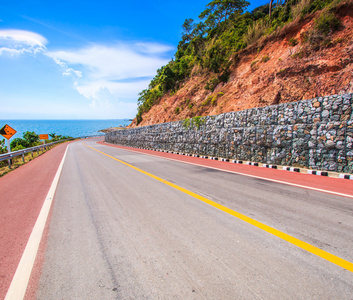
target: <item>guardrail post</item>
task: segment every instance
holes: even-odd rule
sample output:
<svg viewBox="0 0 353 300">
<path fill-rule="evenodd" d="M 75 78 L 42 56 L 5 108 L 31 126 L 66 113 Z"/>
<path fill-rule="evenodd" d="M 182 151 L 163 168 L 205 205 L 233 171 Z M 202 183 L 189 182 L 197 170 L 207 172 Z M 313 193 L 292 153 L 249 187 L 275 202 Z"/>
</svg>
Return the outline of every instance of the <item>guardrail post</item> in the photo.
<svg viewBox="0 0 353 300">
<path fill-rule="evenodd" d="M 49 150 L 54 147 L 54 145 L 70 140 L 76 140 L 74 139 L 65 139 L 67 140 L 62 140 L 54 142 L 49 144 L 45 144 L 43 147 L 39 146 L 37 146 L 25 149 L 26 150 L 21 150 L 12 152 L 10 151 L 6 154 L 0 154 L 0 161 L 8 161 L 8 165 L 10 169 L 13 163 L 13 158 L 18 156 L 22 156 L 22 159 L 25 163 L 25 154 L 31 152 L 32 158 L 34 158 L 34 151 L 37 151 L 37 156 L 41 155 L 40 154 L 40 150 L 42 149 L 42 153 L 44 153 L 44 149 Z M 8 139 L 8 150 L 10 150 L 10 144 Z"/>
</svg>

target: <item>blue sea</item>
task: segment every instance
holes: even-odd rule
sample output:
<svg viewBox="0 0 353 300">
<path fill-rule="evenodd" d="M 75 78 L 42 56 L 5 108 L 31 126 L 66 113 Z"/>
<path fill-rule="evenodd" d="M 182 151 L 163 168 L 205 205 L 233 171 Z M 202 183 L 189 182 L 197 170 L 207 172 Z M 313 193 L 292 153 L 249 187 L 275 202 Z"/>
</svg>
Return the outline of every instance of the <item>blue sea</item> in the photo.
<svg viewBox="0 0 353 300">
<path fill-rule="evenodd" d="M 105 129 L 111 127 L 127 126 L 132 122 L 127 119 L 109 119 L 107 120 L 0 120 L 0 128 L 7 124 L 18 132 L 11 138 L 22 138 L 24 132 L 28 131 L 33 132 L 37 134 L 49 134 L 54 133 L 58 135 L 68 136 L 75 137 L 80 137 L 98 135 L 105 135 L 98 130 Z M 2 139 L 1 135 L 0 139 Z"/>
</svg>

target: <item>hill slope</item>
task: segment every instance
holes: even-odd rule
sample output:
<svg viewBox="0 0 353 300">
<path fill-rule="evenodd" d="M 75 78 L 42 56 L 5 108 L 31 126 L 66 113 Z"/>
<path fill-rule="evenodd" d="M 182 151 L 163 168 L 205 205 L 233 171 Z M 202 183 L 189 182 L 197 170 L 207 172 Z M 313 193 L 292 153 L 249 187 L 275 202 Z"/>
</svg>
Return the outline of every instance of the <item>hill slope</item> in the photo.
<svg viewBox="0 0 353 300">
<path fill-rule="evenodd" d="M 314 98 L 320 96 L 353 92 L 353 6 L 352 1 L 340 1 L 334 8 L 317 11 L 289 23 L 280 30 L 231 55 L 227 64 L 228 77 L 224 82 L 220 82 L 218 73 L 194 64 L 190 75 L 179 83 L 178 88 L 171 92 L 166 93 L 154 101 L 152 106 L 141 114 L 138 123 L 136 117 L 130 126 L 134 127 L 173 121 L 201 115 L 211 115 L 250 108 Z"/>
</svg>

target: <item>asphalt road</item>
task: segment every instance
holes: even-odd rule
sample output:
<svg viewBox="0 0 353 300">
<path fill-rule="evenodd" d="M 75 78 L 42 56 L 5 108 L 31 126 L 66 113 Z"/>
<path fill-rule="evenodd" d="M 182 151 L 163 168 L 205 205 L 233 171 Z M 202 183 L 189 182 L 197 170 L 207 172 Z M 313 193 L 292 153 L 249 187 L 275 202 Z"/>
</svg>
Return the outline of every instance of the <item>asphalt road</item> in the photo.
<svg viewBox="0 0 353 300">
<path fill-rule="evenodd" d="M 0 178 L 0 299 L 4 299 L 24 251 L 28 240 L 38 216 L 61 160 L 67 145 L 61 144 L 46 152 L 35 159 L 14 170 Z"/>
<path fill-rule="evenodd" d="M 37 293 L 37 299 L 353 299 L 353 273 L 325 259 L 292 244 L 192 196 L 192 192 L 328 252 L 349 262 L 353 262 L 353 199 L 300 188 L 174 161 L 97 144 L 93 141 L 81 141 L 70 144 L 55 197 L 43 266 Z M 161 178 L 156 179 L 114 159 L 115 158 Z M 110 157 L 94 150 L 92 148 L 110 155 Z"/>
</svg>

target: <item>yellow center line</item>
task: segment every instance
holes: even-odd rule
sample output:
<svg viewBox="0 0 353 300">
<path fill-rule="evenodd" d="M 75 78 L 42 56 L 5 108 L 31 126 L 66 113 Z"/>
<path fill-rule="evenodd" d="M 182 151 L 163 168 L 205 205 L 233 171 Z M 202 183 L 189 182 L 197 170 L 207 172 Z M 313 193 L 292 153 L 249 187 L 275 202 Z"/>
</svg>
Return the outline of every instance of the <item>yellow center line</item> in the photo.
<svg viewBox="0 0 353 300">
<path fill-rule="evenodd" d="M 98 150 L 89 146 L 84 143 L 85 146 L 91 149 L 117 161 L 129 167 L 161 182 L 178 190 L 214 207 L 233 216 L 254 226 L 265 231 L 286 241 L 298 247 L 322 258 L 347 270 L 353 273 L 353 263 L 332 254 L 312 245 L 298 239 L 278 230 L 253 219 L 220 204 L 195 193 L 170 182 L 136 167 L 116 158 Z"/>
</svg>

